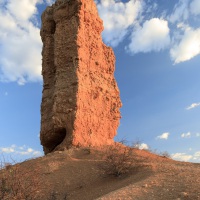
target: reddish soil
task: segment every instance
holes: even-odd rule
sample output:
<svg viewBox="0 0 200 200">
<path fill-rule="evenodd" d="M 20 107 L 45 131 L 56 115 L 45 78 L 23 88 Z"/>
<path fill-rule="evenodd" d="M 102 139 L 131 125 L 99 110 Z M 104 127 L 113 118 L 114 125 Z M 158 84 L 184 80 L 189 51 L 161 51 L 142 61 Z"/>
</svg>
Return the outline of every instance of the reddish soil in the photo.
<svg viewBox="0 0 200 200">
<path fill-rule="evenodd" d="M 19 166 L 22 171 L 28 168 L 33 170 L 38 169 L 37 175 L 41 185 L 40 186 L 38 192 L 44 196 L 39 199 L 51 199 L 63 200 L 65 195 L 70 200 L 120 200 L 186 200 L 196 200 L 200 199 L 200 164 L 182 162 L 178 162 L 165 157 L 159 156 L 143 150 L 133 149 L 134 167 L 127 174 L 117 177 L 107 175 L 102 171 L 101 166 L 104 161 L 102 157 L 105 153 L 104 151 L 95 149 L 85 149 L 72 149 L 61 152 L 55 152 L 43 157 L 27 161 L 19 164 Z M 55 198 L 48 196 L 53 193 Z"/>
</svg>

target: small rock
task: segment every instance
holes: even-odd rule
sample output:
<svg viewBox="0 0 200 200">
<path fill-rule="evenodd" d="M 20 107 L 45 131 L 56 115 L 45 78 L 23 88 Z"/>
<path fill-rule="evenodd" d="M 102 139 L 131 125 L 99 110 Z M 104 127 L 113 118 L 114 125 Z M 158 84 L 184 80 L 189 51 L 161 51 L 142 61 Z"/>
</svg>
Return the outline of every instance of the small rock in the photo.
<svg viewBox="0 0 200 200">
<path fill-rule="evenodd" d="M 189 196 L 187 192 L 182 192 L 181 195 L 183 197 L 188 197 Z"/>
<path fill-rule="evenodd" d="M 148 186 L 148 184 L 145 184 L 141 187 L 147 188 Z"/>
</svg>

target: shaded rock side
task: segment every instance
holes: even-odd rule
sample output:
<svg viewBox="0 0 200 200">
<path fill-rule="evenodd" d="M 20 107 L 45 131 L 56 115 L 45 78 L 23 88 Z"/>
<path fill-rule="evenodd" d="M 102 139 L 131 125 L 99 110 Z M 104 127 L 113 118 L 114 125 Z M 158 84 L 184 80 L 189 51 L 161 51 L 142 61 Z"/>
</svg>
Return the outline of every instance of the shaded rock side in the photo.
<svg viewBox="0 0 200 200">
<path fill-rule="evenodd" d="M 41 109 L 41 130 L 40 137 L 44 150 L 45 154 L 57 150 L 62 150 L 71 146 L 79 146 L 86 147 L 104 145 L 112 143 L 118 127 L 121 116 L 119 110 L 121 106 L 119 91 L 114 77 L 115 63 L 115 57 L 111 48 L 106 46 L 102 41 L 101 34 L 103 30 L 103 24 L 101 19 L 99 18 L 96 6 L 93 0 L 58 0 L 51 6 L 46 8 L 42 16 L 42 21 L 41 36 L 43 43 L 43 47 L 42 54 L 43 58 L 42 63 L 42 73 L 44 81 Z"/>
</svg>

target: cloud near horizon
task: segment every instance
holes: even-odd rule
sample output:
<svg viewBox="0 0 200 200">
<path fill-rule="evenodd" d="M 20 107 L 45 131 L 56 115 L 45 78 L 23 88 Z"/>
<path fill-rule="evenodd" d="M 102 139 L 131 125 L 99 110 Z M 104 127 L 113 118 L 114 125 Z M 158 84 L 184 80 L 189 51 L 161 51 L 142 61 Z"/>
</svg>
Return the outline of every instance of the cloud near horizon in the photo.
<svg viewBox="0 0 200 200">
<path fill-rule="evenodd" d="M 195 162 L 199 163 L 200 161 L 200 151 L 196 151 L 198 152 L 194 152 L 193 154 L 181 153 L 175 153 L 171 155 L 172 159 L 180 161 L 189 162 Z"/>
<path fill-rule="evenodd" d="M 187 133 L 183 133 L 181 134 L 181 138 L 191 138 L 191 133 L 189 132 Z"/>
<path fill-rule="evenodd" d="M 167 140 L 169 137 L 170 133 L 168 132 L 166 132 L 156 137 L 156 139 Z"/>
<path fill-rule="evenodd" d="M 21 146 L 19 147 L 15 145 L 11 145 L 10 147 L 0 147 L 0 153 L 4 154 L 8 154 L 17 155 L 24 156 L 35 157 L 42 156 L 43 154 L 42 152 L 38 151 L 26 146 L 26 145 Z"/>
<path fill-rule="evenodd" d="M 192 159 L 192 155 L 191 155 L 184 153 L 174 153 L 176 154 L 172 154 L 172 159 L 178 160 L 179 161 L 183 161 L 187 162 Z"/>
<path fill-rule="evenodd" d="M 136 145 L 137 148 L 141 150 L 148 150 L 149 148 L 149 147 L 146 143 L 143 143 Z"/>
</svg>

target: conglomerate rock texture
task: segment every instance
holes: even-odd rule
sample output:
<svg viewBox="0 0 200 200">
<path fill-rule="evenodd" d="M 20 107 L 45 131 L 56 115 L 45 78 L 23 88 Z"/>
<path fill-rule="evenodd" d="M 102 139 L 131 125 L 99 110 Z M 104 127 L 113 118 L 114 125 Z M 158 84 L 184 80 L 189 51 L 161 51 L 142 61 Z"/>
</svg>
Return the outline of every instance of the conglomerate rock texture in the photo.
<svg viewBox="0 0 200 200">
<path fill-rule="evenodd" d="M 43 47 L 42 54 L 43 58 L 42 63 L 42 73 L 44 81 L 41 111 L 41 129 L 40 138 L 45 154 L 57 150 L 63 150 L 72 146 L 79 146 L 86 147 L 104 145 L 112 143 L 118 127 L 121 116 L 119 111 L 121 104 L 118 87 L 114 78 L 115 62 L 115 57 L 113 51 L 102 42 L 101 33 L 103 30 L 103 25 L 102 21 L 99 17 L 94 0 L 58 0 L 51 6 L 46 8 L 42 16 L 42 21 L 41 36 L 43 43 Z"/>
</svg>

